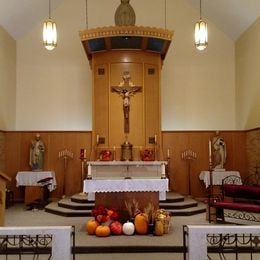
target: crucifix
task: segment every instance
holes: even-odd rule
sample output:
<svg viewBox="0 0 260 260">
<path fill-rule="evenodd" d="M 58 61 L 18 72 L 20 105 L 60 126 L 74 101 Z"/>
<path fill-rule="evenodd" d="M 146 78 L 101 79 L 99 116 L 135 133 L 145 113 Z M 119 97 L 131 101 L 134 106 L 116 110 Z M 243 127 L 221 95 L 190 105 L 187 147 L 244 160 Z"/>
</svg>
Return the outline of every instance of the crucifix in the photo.
<svg viewBox="0 0 260 260">
<path fill-rule="evenodd" d="M 129 123 L 130 103 L 130 97 L 135 95 L 136 92 L 141 92 L 142 88 L 141 86 L 136 86 L 130 81 L 131 77 L 129 72 L 128 71 L 124 71 L 122 76 L 123 80 L 118 86 L 112 86 L 111 89 L 112 92 L 116 92 L 122 97 L 123 101 L 124 122 L 124 133 L 127 134 L 129 133 Z"/>
</svg>

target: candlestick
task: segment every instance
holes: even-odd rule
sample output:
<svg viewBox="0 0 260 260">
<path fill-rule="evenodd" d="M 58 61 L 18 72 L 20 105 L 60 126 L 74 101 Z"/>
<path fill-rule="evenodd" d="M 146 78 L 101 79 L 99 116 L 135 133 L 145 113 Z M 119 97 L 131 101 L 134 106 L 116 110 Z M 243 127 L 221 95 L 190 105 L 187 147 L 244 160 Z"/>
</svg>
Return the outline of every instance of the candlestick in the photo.
<svg viewBox="0 0 260 260">
<path fill-rule="evenodd" d="M 161 179 L 165 179 L 166 177 L 165 167 L 165 163 L 162 163 L 162 170 L 161 175 Z"/>
<path fill-rule="evenodd" d="M 117 147 L 113 146 L 113 160 L 116 161 L 116 148 Z"/>
</svg>

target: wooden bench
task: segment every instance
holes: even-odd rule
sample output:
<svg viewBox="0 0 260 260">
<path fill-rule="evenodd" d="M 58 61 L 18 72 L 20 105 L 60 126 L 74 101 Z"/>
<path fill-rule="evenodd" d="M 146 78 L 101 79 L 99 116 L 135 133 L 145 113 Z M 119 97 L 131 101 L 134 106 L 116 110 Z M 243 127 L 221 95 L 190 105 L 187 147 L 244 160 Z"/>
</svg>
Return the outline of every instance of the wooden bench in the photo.
<svg viewBox="0 0 260 260">
<path fill-rule="evenodd" d="M 260 222 L 260 174 L 254 174 L 247 177 L 244 181 L 239 177 L 231 175 L 223 179 L 221 188 L 222 192 L 221 194 L 210 194 L 208 201 L 209 205 L 209 223 L 213 220 L 217 222 L 229 222 L 241 224 L 247 224 L 251 223 Z M 212 217 L 215 215 L 215 218 Z"/>
</svg>

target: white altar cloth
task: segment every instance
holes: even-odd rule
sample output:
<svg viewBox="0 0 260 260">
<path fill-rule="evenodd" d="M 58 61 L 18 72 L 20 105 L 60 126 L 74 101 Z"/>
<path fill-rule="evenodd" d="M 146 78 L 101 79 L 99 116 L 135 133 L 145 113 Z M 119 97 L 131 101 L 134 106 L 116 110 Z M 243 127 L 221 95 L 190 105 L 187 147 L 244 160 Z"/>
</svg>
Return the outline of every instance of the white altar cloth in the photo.
<svg viewBox="0 0 260 260">
<path fill-rule="evenodd" d="M 55 172 L 51 171 L 19 171 L 16 176 L 16 182 L 17 180 L 16 186 L 41 186 L 41 184 L 37 182 L 43 179 L 51 177 L 54 179 L 50 180 L 50 184 L 48 187 L 49 191 L 52 191 L 56 189 L 56 185 L 57 185 L 55 176 Z"/>
<path fill-rule="evenodd" d="M 149 178 L 147 179 L 154 178 L 160 178 L 165 175 L 165 168 L 167 164 L 167 161 L 88 161 L 88 177 L 95 179 L 106 179 L 107 181 L 109 175 L 109 179 L 123 179 L 127 177 L 131 177 L 133 179 L 140 178 L 138 179 Z"/>
<path fill-rule="evenodd" d="M 233 175 L 240 177 L 240 173 L 237 171 L 213 171 L 212 174 L 212 179 L 213 185 L 222 185 L 222 180 L 227 177 Z M 200 176 L 199 174 L 199 179 L 203 181 L 204 181 L 206 187 L 207 189 L 210 185 L 210 172 L 208 171 L 201 171 Z"/>
<path fill-rule="evenodd" d="M 113 180 L 90 180 L 86 179 L 85 181 L 84 179 L 84 192 L 88 193 L 88 199 L 90 200 L 94 200 L 95 198 L 95 193 L 98 192 L 159 192 L 159 200 L 165 200 L 166 198 L 166 191 L 168 191 L 168 179 L 135 179 Z"/>
</svg>

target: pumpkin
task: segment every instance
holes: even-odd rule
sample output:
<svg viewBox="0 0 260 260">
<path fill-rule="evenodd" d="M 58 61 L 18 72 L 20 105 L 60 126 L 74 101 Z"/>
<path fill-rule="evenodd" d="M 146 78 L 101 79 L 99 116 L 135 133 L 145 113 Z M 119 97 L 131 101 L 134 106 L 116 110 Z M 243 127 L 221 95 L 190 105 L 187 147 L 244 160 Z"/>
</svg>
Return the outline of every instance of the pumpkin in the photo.
<svg viewBox="0 0 260 260">
<path fill-rule="evenodd" d="M 143 235 L 148 233 L 148 218 L 147 214 L 143 213 L 140 213 L 136 215 L 135 218 L 134 222 L 136 233 Z"/>
<path fill-rule="evenodd" d="M 128 221 L 127 222 L 123 224 L 123 233 L 126 235 L 133 235 L 135 231 L 135 227 L 133 223 Z"/>
<path fill-rule="evenodd" d="M 111 233 L 109 226 L 104 225 L 100 225 L 96 228 L 96 232 L 95 232 L 97 237 L 106 237 L 110 235 Z"/>
<path fill-rule="evenodd" d="M 91 219 L 87 221 L 86 224 L 86 232 L 90 235 L 94 235 L 97 227 L 99 226 L 99 224 L 96 220 L 92 219 Z"/>
</svg>

